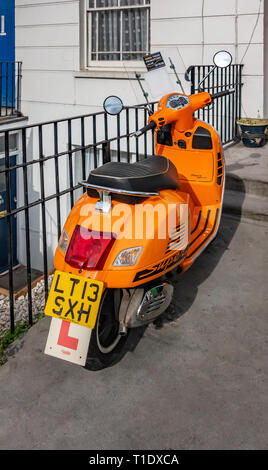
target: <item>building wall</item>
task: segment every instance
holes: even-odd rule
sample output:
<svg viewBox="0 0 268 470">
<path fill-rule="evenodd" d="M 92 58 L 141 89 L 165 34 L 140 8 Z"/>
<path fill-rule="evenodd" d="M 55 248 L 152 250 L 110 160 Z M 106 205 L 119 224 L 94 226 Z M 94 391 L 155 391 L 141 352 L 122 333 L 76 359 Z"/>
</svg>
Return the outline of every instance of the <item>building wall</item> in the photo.
<svg viewBox="0 0 268 470">
<path fill-rule="evenodd" d="M 129 72 L 122 71 L 115 73 L 113 69 L 109 70 L 96 69 L 91 73 L 80 73 L 80 30 L 79 26 L 80 0 L 38 0 L 34 2 L 30 0 L 16 0 L 16 60 L 23 60 L 22 106 L 23 111 L 29 118 L 30 122 L 52 119 L 84 113 L 99 111 L 106 96 L 110 94 L 119 94 L 125 103 L 131 104 L 144 101 L 136 81 L 128 81 Z"/>
<path fill-rule="evenodd" d="M 206 0 L 152 0 L 151 12 L 152 28 L 151 32 L 152 50 L 161 50 L 166 58 L 172 57 L 182 80 L 185 68 L 192 64 L 211 64 L 213 55 L 217 50 L 224 49 L 230 51 L 233 57 L 233 63 L 241 63 L 245 64 L 243 71 L 243 80 L 244 84 L 242 93 L 243 115 L 250 116 L 257 116 L 258 112 L 263 115 L 264 45 L 264 35 L 263 0 L 226 0 L 222 1 Z M 244 56 L 255 25 L 256 25 L 251 44 Z"/>
<path fill-rule="evenodd" d="M 129 69 L 127 62 L 122 69 L 93 68 L 87 72 L 80 72 L 80 32 L 79 23 L 80 7 L 84 1 L 74 0 L 16 0 L 16 60 L 23 60 L 23 111 L 33 121 L 60 117 L 99 110 L 107 94 L 119 94 L 127 105 L 143 101 L 143 96 L 135 80 L 128 80 L 133 74 L 133 69 Z M 189 65 L 210 64 L 214 53 L 220 49 L 227 49 L 232 53 L 234 63 L 240 63 L 242 59 L 245 65 L 243 73 L 243 115 L 256 116 L 258 112 L 263 115 L 264 47 L 264 35 L 263 0 L 227 0 L 223 2 L 210 0 L 151 0 L 151 51 L 161 50 L 168 64 L 168 57 L 171 56 L 187 92 L 190 84 L 184 82 L 184 72 Z M 244 56 L 254 28 L 254 33 L 249 48 Z M 138 71 L 146 70 L 138 64 Z M 176 87 L 173 75 L 171 75 L 174 85 Z"/>
</svg>

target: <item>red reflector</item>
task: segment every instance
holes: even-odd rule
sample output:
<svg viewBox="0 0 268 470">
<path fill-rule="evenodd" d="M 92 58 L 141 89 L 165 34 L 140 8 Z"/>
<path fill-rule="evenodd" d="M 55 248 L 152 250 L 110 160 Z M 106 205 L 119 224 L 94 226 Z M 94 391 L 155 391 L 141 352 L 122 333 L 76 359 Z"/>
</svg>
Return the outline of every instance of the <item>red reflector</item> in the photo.
<svg viewBox="0 0 268 470">
<path fill-rule="evenodd" d="M 75 268 L 88 270 L 95 269 L 102 269 L 102 268 L 110 250 L 115 240 L 113 234 L 93 231 L 81 226 L 77 225 L 73 233 L 65 258 L 66 263 Z"/>
</svg>

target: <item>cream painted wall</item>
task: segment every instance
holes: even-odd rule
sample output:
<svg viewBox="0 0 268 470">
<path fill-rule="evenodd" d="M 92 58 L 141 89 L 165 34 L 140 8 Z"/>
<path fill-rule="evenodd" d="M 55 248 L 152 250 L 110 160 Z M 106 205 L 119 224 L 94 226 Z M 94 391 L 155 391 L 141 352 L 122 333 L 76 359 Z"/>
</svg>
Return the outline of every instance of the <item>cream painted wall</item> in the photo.
<svg viewBox="0 0 268 470">
<path fill-rule="evenodd" d="M 119 94 L 125 103 L 132 104 L 143 101 L 143 97 L 135 80 L 127 81 L 128 76 L 133 76 L 133 72 L 126 73 L 124 69 L 115 73 L 112 67 L 109 71 L 92 68 L 90 73 L 80 74 L 80 57 L 79 0 L 16 0 L 16 60 L 23 60 L 23 86 L 22 93 L 24 113 L 33 121 L 66 116 L 67 112 L 71 115 L 99 110 L 106 95 L 111 94 Z M 260 0 L 174 0 L 151 0 L 151 51 L 161 50 L 166 60 L 170 56 L 175 64 L 185 88 L 189 92 L 189 84 L 184 81 L 185 68 L 193 64 L 211 64 L 213 54 L 220 49 L 227 49 L 232 53 L 235 63 L 240 63 L 243 57 L 256 22 Z M 256 116 L 258 112 L 263 113 L 264 50 L 264 35 L 263 0 L 261 0 L 260 15 L 250 46 L 243 60 L 245 65 L 243 73 L 243 115 Z M 174 85 L 176 87 L 173 75 L 171 75 Z"/>
<path fill-rule="evenodd" d="M 232 53 L 234 63 L 244 63 L 243 80 L 244 84 L 242 94 L 243 114 L 249 116 L 257 116 L 258 110 L 262 116 L 263 109 L 264 47 L 264 20 L 263 16 L 264 0 L 248 0 L 164 0 L 151 0 L 151 35 L 152 51 L 161 50 L 166 58 L 171 56 L 183 82 L 185 68 L 192 64 L 211 64 L 214 53 L 220 49 L 226 49 Z M 249 48 L 244 58 L 243 57 L 258 17 L 259 6 L 260 10 L 259 19 Z"/>
<path fill-rule="evenodd" d="M 119 94 L 125 103 L 131 104 L 143 101 L 143 97 L 136 81 L 127 81 L 128 73 L 124 72 L 115 74 L 113 70 L 105 73 L 108 79 L 99 79 L 104 77 L 104 71 L 94 69 L 93 73 L 80 74 L 80 59 L 79 0 L 28 0 L 16 0 L 16 60 L 23 61 L 22 104 L 23 112 L 28 116 L 30 122 L 69 116 L 84 113 L 99 111 L 106 96 L 110 94 Z M 114 80 L 114 76 L 121 78 Z"/>
<path fill-rule="evenodd" d="M 79 0 L 16 0 L 16 60 L 23 60 L 23 110 L 31 121 L 60 117 L 99 110 L 106 95 L 118 93 L 126 104 L 133 104 L 144 100 L 136 81 L 127 81 L 128 76 L 134 76 L 132 72 L 96 69 L 80 74 L 80 63 Z M 184 71 L 190 65 L 211 63 L 213 55 L 218 49 L 227 49 L 232 53 L 235 63 L 239 63 L 243 57 L 256 22 L 260 0 L 182 0 L 151 0 L 151 51 L 161 50 L 168 63 L 168 56 L 172 58 L 186 90 L 189 91 L 189 84 L 184 81 Z M 260 15 L 250 46 L 243 60 L 245 65 L 243 73 L 243 115 L 256 116 L 258 111 L 263 114 L 264 47 L 264 35 L 263 0 L 261 0 Z M 174 85 L 176 87 L 173 75 L 171 75 Z"/>
</svg>

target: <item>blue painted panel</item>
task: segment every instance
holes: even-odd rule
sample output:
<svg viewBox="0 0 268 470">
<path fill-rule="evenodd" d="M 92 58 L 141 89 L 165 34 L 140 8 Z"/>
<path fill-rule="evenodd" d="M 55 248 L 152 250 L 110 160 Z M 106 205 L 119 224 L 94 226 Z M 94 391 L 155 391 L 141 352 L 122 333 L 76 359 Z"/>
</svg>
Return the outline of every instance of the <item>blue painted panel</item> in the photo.
<svg viewBox="0 0 268 470">
<path fill-rule="evenodd" d="M 0 0 L 0 61 L 15 61 L 15 0 Z"/>
<path fill-rule="evenodd" d="M 15 62 L 15 0 L 0 0 L 0 62 Z M 15 64 L 7 64 L 3 63 L 0 68 L 2 97 L 1 104 L 4 106 L 14 107 L 15 101 Z"/>
</svg>

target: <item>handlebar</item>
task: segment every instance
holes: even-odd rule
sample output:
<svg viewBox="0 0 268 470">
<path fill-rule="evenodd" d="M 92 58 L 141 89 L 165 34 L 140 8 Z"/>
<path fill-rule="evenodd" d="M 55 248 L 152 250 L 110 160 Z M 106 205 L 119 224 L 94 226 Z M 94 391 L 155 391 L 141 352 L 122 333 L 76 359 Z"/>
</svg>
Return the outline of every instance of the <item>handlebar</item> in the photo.
<svg viewBox="0 0 268 470">
<path fill-rule="evenodd" d="M 226 90 L 213 94 L 211 94 L 211 99 L 213 100 L 227 95 L 231 94 L 235 92 L 235 89 L 233 88 Z"/>
<path fill-rule="evenodd" d="M 234 87 L 214 94 L 210 94 L 206 92 L 203 92 L 199 94 L 193 95 L 192 96 L 192 109 L 190 109 L 190 113 L 192 110 L 192 113 L 196 110 L 207 105 L 212 101 L 215 99 L 228 95 L 232 94 L 236 91 Z M 157 127 L 157 123 L 155 121 L 151 120 L 151 122 L 147 125 L 133 133 L 132 135 L 136 137 L 137 138 L 146 133 L 147 131 L 155 129 Z M 168 110 L 173 113 L 175 111 L 173 110 Z M 202 98 L 199 97 L 202 96 Z M 176 110 L 179 111 L 181 110 Z"/>
<path fill-rule="evenodd" d="M 134 133 L 135 137 L 139 137 L 145 133 L 150 130 L 155 129 L 155 127 L 158 125 L 153 121 L 152 121 L 147 125 L 143 127 L 143 128 L 139 130 Z"/>
</svg>

